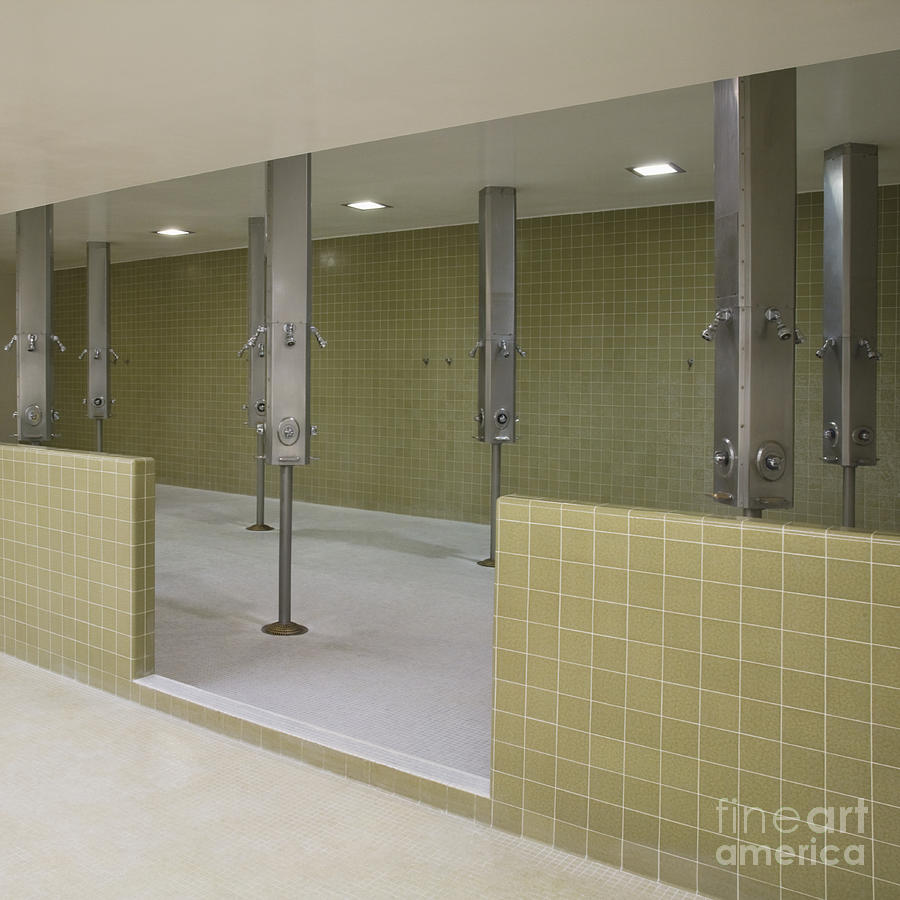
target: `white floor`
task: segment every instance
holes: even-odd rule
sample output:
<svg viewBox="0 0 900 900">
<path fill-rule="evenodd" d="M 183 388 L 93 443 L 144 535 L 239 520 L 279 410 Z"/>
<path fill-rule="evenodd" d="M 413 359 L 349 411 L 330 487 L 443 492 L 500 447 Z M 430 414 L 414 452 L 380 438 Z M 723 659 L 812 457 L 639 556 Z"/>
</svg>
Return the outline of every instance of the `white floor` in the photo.
<svg viewBox="0 0 900 900">
<path fill-rule="evenodd" d="M 682 900 L 683 892 L 502 833 L 217 734 L 0 654 L 0 896 L 7 898 L 90 898 L 335 898 L 591 898 L 597 900 Z"/>
<path fill-rule="evenodd" d="M 307 725 L 327 744 L 350 750 L 345 739 L 372 745 L 369 758 L 463 786 L 456 772 L 486 780 L 490 766 L 491 657 L 494 571 L 474 564 L 487 553 L 487 526 L 300 503 L 294 503 L 293 576 L 293 620 L 309 626 L 308 635 L 272 638 L 259 631 L 262 625 L 277 618 L 277 531 L 253 534 L 244 529 L 255 517 L 254 498 L 161 485 L 157 487 L 156 674 Z M 267 504 L 267 523 L 278 524 L 277 500 Z M 449 770 L 444 780 L 436 766 Z"/>
</svg>

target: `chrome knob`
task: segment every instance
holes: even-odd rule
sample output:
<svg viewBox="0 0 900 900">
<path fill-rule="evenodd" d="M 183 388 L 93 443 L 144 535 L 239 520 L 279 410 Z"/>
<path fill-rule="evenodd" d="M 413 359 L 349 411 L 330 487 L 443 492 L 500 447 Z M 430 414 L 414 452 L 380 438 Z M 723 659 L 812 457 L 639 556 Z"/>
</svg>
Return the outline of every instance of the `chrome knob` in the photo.
<svg viewBox="0 0 900 900">
<path fill-rule="evenodd" d="M 827 338 L 819 349 L 815 351 L 815 355 L 820 359 L 824 358 L 824 356 L 828 349 L 834 347 L 836 344 L 836 340 L 833 338 Z"/>
<path fill-rule="evenodd" d="M 858 347 L 865 352 L 867 359 L 874 360 L 876 361 L 881 359 L 881 355 L 873 348 L 868 340 L 863 338 L 859 340 Z"/>
</svg>

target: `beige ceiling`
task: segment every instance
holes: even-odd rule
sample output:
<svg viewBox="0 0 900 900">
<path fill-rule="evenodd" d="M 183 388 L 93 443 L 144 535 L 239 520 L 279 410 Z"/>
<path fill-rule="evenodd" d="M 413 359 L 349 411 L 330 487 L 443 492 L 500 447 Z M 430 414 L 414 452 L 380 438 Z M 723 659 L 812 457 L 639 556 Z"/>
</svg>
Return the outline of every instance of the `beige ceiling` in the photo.
<svg viewBox="0 0 900 900">
<path fill-rule="evenodd" d="M 0 63 L 0 211 L 8 211 L 267 159 L 710 81 L 722 77 L 898 49 L 900 5 L 896 0 L 569 0 L 157 0 L 83 0 L 77 3 L 20 2 L 3 3 L 3 48 Z"/>
<path fill-rule="evenodd" d="M 517 185 L 520 217 L 710 199 L 712 194 L 712 86 L 706 84 L 426 133 L 314 154 L 313 225 L 316 237 L 472 222 L 477 218 L 477 190 L 486 183 Z M 57 268 L 83 265 L 86 240 L 110 240 L 114 261 L 244 246 L 247 216 L 264 214 L 262 164 L 255 164 L 56 204 L 55 252 Z M 880 148 L 880 170 L 882 183 L 900 182 L 900 109 L 895 86 L 900 83 L 900 51 L 802 68 L 798 72 L 798 176 L 800 191 L 821 189 L 823 149 L 846 140 L 877 143 Z M 625 170 L 626 165 L 668 158 L 688 169 L 684 175 L 641 180 Z M 14 271 L 14 215 L 0 216 L 0 271 Z M 371 197 L 393 205 L 391 209 L 365 213 L 347 209 L 342 202 Z M 164 239 L 150 232 L 165 225 L 178 225 L 196 232 L 187 238 Z"/>
</svg>

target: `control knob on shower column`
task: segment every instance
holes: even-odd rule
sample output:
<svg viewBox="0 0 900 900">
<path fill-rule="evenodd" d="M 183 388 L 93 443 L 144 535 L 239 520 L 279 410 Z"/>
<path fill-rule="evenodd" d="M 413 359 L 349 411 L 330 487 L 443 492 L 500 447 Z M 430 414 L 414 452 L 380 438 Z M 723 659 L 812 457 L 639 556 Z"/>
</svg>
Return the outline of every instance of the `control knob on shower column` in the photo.
<svg viewBox="0 0 900 900">
<path fill-rule="evenodd" d="M 713 319 L 705 329 L 701 333 L 701 337 L 710 343 L 714 338 L 716 332 L 722 323 L 728 322 L 732 320 L 733 316 L 732 310 L 728 308 L 722 308 L 717 311 Z"/>
<path fill-rule="evenodd" d="M 869 339 L 861 338 L 858 344 L 859 348 L 865 351 L 867 359 L 874 360 L 876 361 L 881 359 L 881 354 L 876 351 L 871 345 Z"/>
</svg>

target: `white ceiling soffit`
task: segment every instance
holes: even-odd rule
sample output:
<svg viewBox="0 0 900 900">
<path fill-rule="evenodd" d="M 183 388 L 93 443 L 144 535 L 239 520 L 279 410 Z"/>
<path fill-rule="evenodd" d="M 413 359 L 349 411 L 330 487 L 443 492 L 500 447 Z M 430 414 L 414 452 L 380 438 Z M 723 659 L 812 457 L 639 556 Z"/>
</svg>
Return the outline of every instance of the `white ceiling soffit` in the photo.
<svg viewBox="0 0 900 900">
<path fill-rule="evenodd" d="M 593 210 L 709 200 L 712 196 L 712 88 L 708 84 L 410 136 L 317 153 L 313 165 L 313 228 L 315 237 L 378 232 L 476 221 L 478 189 L 487 184 L 509 184 L 518 187 L 518 214 L 523 217 Z M 247 217 L 264 214 L 264 170 L 257 164 L 62 202 L 55 205 L 55 251 L 57 268 L 83 265 L 86 240 L 110 240 L 114 262 L 246 245 Z M 802 68 L 798 72 L 798 179 L 800 191 L 821 190 L 823 149 L 848 140 L 879 144 L 881 183 L 900 183 L 900 106 L 894 87 L 900 83 L 900 51 Z M 15 223 L 13 214 L 0 217 L 0 271 L 14 271 Z M 685 174 L 641 179 L 626 171 L 626 166 L 672 159 L 687 170 Z M 344 201 L 375 198 L 394 207 L 369 213 L 346 209 Z M 188 237 L 171 239 L 153 235 L 152 230 L 174 224 L 196 232 Z"/>
<path fill-rule="evenodd" d="M 896 49 L 900 25 L 898 0 L 642 0 L 454 0 L 440 3 L 417 0 L 179 0 L 86 0 L 78 3 L 4 3 L 4 44 L 0 62 L 0 211 L 8 211 L 262 160 L 714 80 L 724 77 Z"/>
</svg>

